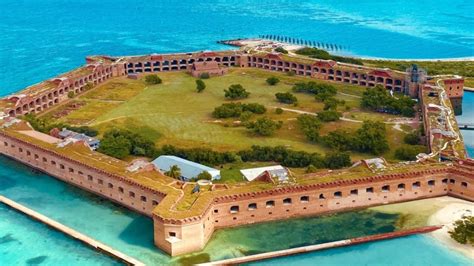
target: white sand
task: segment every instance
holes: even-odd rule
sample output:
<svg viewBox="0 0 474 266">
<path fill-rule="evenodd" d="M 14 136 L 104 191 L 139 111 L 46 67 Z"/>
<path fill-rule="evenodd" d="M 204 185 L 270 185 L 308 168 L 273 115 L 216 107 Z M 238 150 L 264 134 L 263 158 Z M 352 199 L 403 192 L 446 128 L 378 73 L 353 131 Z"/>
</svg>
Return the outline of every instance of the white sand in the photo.
<svg viewBox="0 0 474 266">
<path fill-rule="evenodd" d="M 464 216 L 474 215 L 474 203 L 468 201 L 447 197 L 443 197 L 436 200 L 442 201 L 446 201 L 447 205 L 442 208 L 432 215 L 430 217 L 428 221 L 428 225 L 443 225 L 442 229 L 435 231 L 429 234 L 445 246 L 450 249 L 461 253 L 470 258 L 474 259 L 474 247 L 468 244 L 464 245 L 458 243 L 452 239 L 448 233 L 453 227 L 453 223 L 457 220 L 461 219 Z"/>
</svg>

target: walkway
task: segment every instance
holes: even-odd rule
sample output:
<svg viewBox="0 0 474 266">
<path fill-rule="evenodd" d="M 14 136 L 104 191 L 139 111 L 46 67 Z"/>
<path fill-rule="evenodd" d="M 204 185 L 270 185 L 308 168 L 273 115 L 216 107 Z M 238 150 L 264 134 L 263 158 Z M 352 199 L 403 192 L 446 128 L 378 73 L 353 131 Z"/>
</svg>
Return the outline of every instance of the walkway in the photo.
<svg viewBox="0 0 474 266">
<path fill-rule="evenodd" d="M 250 262 L 291 255 L 316 251 L 326 249 L 354 245 L 369 242 L 401 237 L 411 235 L 433 232 L 443 227 L 441 226 L 427 226 L 425 227 L 411 229 L 394 232 L 362 237 L 319 244 L 277 251 L 270 252 L 247 256 L 223 260 L 200 264 L 197 265 L 233 265 Z"/>
<path fill-rule="evenodd" d="M 88 245 L 99 251 L 104 253 L 118 260 L 130 265 L 144 266 L 145 264 L 116 250 L 100 242 L 89 237 L 74 230 L 47 217 L 28 208 L 5 197 L 0 195 L 0 202 L 20 212 L 45 224 L 63 233 Z"/>
</svg>

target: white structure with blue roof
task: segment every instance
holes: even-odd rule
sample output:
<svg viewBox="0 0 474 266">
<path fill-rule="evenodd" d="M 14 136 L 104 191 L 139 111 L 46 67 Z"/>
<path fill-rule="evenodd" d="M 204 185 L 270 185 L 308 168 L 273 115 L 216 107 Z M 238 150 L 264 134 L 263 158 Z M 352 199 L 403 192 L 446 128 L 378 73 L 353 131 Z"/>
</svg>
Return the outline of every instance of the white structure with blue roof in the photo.
<svg viewBox="0 0 474 266">
<path fill-rule="evenodd" d="M 203 172 L 208 172 L 212 176 L 212 180 L 220 179 L 221 178 L 219 170 L 200 164 L 181 158 L 176 156 L 166 155 L 162 155 L 152 161 L 156 168 L 163 172 L 163 173 L 169 171 L 172 166 L 176 165 L 180 168 L 181 172 L 181 176 L 183 180 L 187 181 L 191 179 L 196 177 Z"/>
</svg>

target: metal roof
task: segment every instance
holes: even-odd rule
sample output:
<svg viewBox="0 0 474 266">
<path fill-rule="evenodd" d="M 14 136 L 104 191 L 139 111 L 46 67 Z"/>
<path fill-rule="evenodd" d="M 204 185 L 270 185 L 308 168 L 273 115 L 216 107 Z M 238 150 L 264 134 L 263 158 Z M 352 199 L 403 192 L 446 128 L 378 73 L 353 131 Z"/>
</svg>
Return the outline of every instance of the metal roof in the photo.
<svg viewBox="0 0 474 266">
<path fill-rule="evenodd" d="M 162 155 L 151 162 L 161 171 L 164 172 L 168 171 L 173 165 L 177 165 L 180 168 L 182 177 L 186 180 L 188 180 L 197 176 L 202 172 L 207 171 L 212 177 L 212 179 L 220 179 L 220 171 L 216 169 L 200 164 L 181 158 L 176 156 L 166 155 Z"/>
</svg>

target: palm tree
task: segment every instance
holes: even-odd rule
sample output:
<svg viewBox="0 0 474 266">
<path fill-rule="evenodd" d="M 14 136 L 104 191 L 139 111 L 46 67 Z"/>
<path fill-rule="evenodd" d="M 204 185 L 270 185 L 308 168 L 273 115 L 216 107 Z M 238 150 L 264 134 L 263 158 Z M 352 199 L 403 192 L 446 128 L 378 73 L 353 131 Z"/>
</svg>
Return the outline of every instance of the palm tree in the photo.
<svg viewBox="0 0 474 266">
<path fill-rule="evenodd" d="M 181 169 L 176 165 L 172 165 L 169 170 L 170 171 L 165 172 L 165 176 L 166 175 L 175 179 L 179 179 L 181 176 Z"/>
</svg>

